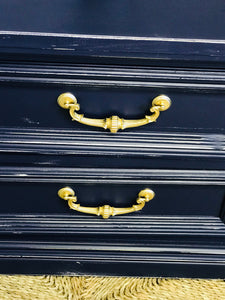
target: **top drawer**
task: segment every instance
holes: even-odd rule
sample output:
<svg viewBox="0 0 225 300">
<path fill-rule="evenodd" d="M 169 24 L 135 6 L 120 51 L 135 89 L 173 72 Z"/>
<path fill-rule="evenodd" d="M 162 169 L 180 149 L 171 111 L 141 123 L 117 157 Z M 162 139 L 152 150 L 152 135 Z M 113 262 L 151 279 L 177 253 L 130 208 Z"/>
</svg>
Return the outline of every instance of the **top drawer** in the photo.
<svg viewBox="0 0 225 300">
<path fill-rule="evenodd" d="M 200 84 L 193 81 L 194 75 L 190 76 L 189 81 L 185 82 L 178 79 L 165 81 L 165 77 L 182 76 L 175 72 L 169 75 L 164 71 L 149 78 L 144 77 L 150 76 L 147 71 L 143 71 L 142 75 L 135 74 L 135 69 L 129 75 L 126 70 L 117 71 L 117 76 L 110 74 L 110 69 L 99 79 L 98 72 L 90 67 L 89 69 L 79 69 L 76 75 L 70 75 L 71 70 L 67 68 L 59 78 L 60 71 L 54 71 L 51 77 L 44 68 L 39 73 L 30 74 L 24 70 L 24 74 L 5 76 L 0 77 L 0 93 L 1 97 L 0 126 L 6 127 L 70 129 L 75 131 L 80 130 L 103 132 L 103 128 L 81 124 L 77 122 L 72 122 L 68 110 L 61 108 L 56 101 L 60 94 L 70 92 L 76 97 L 81 109 L 76 112 L 90 118 L 94 126 L 97 119 L 103 119 L 115 116 L 125 119 L 140 120 L 146 116 L 154 114 L 150 109 L 154 98 L 162 94 L 167 95 L 171 100 L 171 105 L 169 109 L 161 112 L 156 122 L 138 127 L 125 129 L 130 132 L 142 132 L 157 131 L 223 133 L 225 125 L 224 110 L 225 106 L 224 75 L 217 76 L 217 83 L 209 83 L 204 78 Z M 88 75 L 88 71 L 93 73 Z"/>
</svg>

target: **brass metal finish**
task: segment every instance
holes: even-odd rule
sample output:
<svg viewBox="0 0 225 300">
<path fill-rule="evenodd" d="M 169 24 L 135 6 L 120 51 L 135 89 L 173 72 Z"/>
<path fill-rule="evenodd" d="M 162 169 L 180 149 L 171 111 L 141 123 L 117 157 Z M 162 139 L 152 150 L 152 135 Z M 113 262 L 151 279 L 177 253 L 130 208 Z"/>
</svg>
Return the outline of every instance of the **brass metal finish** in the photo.
<svg viewBox="0 0 225 300">
<path fill-rule="evenodd" d="M 77 102 L 76 98 L 73 94 L 69 93 L 62 93 L 58 98 L 58 103 L 61 107 L 65 109 L 69 109 L 70 116 L 73 118 L 71 119 L 87 125 L 109 129 L 112 133 L 116 133 L 120 129 L 122 130 L 128 128 L 134 127 L 138 127 L 156 121 L 159 116 L 161 111 L 165 111 L 170 107 L 171 103 L 170 98 L 164 95 L 160 95 L 153 99 L 152 106 L 149 111 L 153 113 L 152 115 L 145 115 L 144 119 L 132 120 L 127 120 L 120 118 L 117 116 L 112 116 L 108 118 L 104 119 L 96 119 L 86 118 L 83 114 L 79 114 L 75 111 L 80 111 L 80 106 Z"/>
<path fill-rule="evenodd" d="M 102 216 L 105 220 L 111 216 L 119 215 L 121 214 L 125 214 L 141 210 L 145 205 L 145 202 L 148 202 L 154 198 L 155 194 L 151 189 L 145 189 L 140 191 L 138 195 L 138 197 L 136 201 L 137 204 L 130 207 L 122 208 L 112 207 L 108 205 L 106 205 L 98 207 L 84 207 L 79 204 L 76 203 L 77 201 L 74 190 L 69 187 L 64 187 L 58 191 L 58 196 L 63 199 L 67 201 L 70 208 L 77 211 L 89 214 L 93 214 L 98 216 Z"/>
</svg>

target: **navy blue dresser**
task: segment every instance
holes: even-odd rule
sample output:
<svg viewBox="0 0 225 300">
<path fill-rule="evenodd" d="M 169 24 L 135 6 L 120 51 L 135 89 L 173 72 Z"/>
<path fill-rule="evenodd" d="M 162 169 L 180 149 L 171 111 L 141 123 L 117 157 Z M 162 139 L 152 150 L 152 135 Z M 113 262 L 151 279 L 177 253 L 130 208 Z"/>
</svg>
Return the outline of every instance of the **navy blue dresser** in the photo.
<svg viewBox="0 0 225 300">
<path fill-rule="evenodd" d="M 168 0 L 80 1 L 76 0 L 28 1 L 9 0 L 0 2 L 0 184 L 1 190 L 0 227 L 0 274 L 13 274 L 95 275 L 224 278 L 225 272 L 225 86 L 225 2 L 221 0 L 209 1 L 197 0 Z"/>
</svg>

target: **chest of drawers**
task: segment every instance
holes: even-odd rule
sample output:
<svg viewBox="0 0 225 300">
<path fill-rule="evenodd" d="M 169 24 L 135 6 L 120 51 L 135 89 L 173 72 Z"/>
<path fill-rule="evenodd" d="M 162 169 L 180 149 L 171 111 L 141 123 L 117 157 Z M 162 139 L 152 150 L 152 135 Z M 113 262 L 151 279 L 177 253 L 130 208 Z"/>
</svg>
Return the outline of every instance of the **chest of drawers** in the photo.
<svg viewBox="0 0 225 300">
<path fill-rule="evenodd" d="M 0 176 L 1 198 L 0 221 L 0 273 L 16 274 L 69 274 L 135 276 L 159 276 L 221 278 L 225 273 L 225 142 L 224 138 L 225 78 L 224 3 L 220 1 L 208 2 L 207 6 L 201 1 L 110 1 L 98 2 L 62 1 L 38 1 L 38 8 L 26 2 L 26 19 L 23 12 L 25 6 L 13 0 L 0 4 L 0 77 L 1 113 L 0 122 Z"/>
</svg>

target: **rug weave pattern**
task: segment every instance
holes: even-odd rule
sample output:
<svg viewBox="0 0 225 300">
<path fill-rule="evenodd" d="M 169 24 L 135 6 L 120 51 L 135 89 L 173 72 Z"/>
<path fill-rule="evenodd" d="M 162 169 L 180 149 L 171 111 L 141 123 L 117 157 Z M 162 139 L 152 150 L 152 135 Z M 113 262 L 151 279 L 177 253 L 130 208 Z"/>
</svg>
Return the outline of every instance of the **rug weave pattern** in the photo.
<svg viewBox="0 0 225 300">
<path fill-rule="evenodd" d="M 225 300 L 225 280 L 173 279 L 139 278 L 111 277 L 76 277 L 44 276 L 8 276 L 0 275 L 0 299 L 3 300 L 88 300 L 179 300 Z"/>
</svg>

